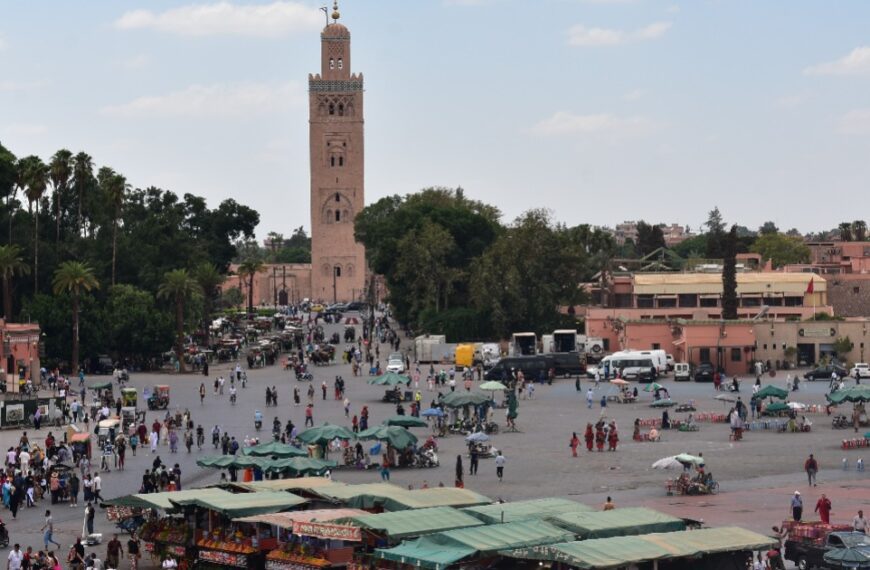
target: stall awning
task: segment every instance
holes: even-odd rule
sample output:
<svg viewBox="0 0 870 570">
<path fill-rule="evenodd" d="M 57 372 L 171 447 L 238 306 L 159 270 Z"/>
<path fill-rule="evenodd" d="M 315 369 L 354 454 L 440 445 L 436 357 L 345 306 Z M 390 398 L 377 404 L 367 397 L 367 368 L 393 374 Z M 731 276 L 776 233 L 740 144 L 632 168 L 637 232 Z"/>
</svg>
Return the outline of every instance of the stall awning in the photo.
<svg viewBox="0 0 870 570">
<path fill-rule="evenodd" d="M 336 487 L 345 486 L 346 484 L 328 479 L 324 477 L 301 477 L 295 478 L 259 481 L 244 483 L 230 483 L 229 486 L 248 491 L 307 491 L 324 489 L 332 487 Z"/>
<path fill-rule="evenodd" d="M 439 488 L 408 490 L 398 486 L 389 484 L 368 484 L 342 487 L 330 487 L 323 489 L 312 489 L 316 494 L 328 500 L 340 503 L 352 508 L 369 509 L 380 507 L 387 511 L 394 511 L 442 506 L 464 507 L 492 503 L 489 498 L 469 490 L 449 487 Z"/>
<path fill-rule="evenodd" d="M 181 491 L 128 495 L 105 501 L 104 504 L 112 506 L 116 506 L 164 510 L 169 510 L 175 508 L 170 499 L 178 500 L 201 499 L 206 499 L 216 497 L 220 497 L 233 494 L 218 488 L 202 488 Z"/>
<path fill-rule="evenodd" d="M 385 535 L 391 539 L 400 539 L 456 529 L 483 525 L 484 523 L 476 518 L 461 511 L 448 507 L 435 507 L 430 508 L 371 514 L 366 513 L 360 516 L 353 516 L 342 520 L 364 528 L 372 530 Z"/>
<path fill-rule="evenodd" d="M 484 522 L 490 524 L 502 523 L 544 518 L 562 513 L 576 511 L 592 511 L 591 507 L 571 500 L 556 498 L 539 499 L 496 504 L 466 508 L 462 510 Z"/>
<path fill-rule="evenodd" d="M 562 513 L 546 520 L 577 535 L 579 539 L 596 539 L 623 536 L 681 531 L 687 530 L 685 520 L 645 508 L 622 508 L 609 511 L 585 512 L 574 512 Z"/>
<path fill-rule="evenodd" d="M 280 492 L 262 491 L 264 492 L 229 494 L 204 497 L 194 497 L 187 499 L 179 499 L 175 497 L 170 497 L 171 504 L 181 506 L 195 506 L 217 512 L 231 518 L 278 512 L 289 510 L 306 502 L 306 500 L 288 492 Z"/>
<path fill-rule="evenodd" d="M 336 521 L 340 519 L 351 519 L 358 516 L 367 515 L 365 511 L 354 509 L 316 509 L 313 510 L 273 513 L 250 516 L 235 518 L 233 522 L 254 523 L 258 523 L 267 524 L 286 529 L 293 529 L 293 522 L 327 522 Z"/>
<path fill-rule="evenodd" d="M 769 548 L 777 543 L 772 538 L 737 527 L 724 527 L 689 531 L 587 540 L 530 548 L 526 547 L 501 551 L 501 554 L 512 558 L 560 562 L 582 569 L 597 570 L 615 568 L 657 560 L 691 557 L 733 551 L 756 551 Z"/>
<path fill-rule="evenodd" d="M 522 521 L 512 523 L 487 525 L 444 532 L 425 536 L 390 549 L 377 549 L 376 554 L 381 558 L 430 569 L 440 570 L 464 558 L 478 554 L 488 554 L 503 550 L 529 547 L 560 542 L 568 537 L 573 539 L 574 535 L 546 522 L 538 521 Z"/>
</svg>

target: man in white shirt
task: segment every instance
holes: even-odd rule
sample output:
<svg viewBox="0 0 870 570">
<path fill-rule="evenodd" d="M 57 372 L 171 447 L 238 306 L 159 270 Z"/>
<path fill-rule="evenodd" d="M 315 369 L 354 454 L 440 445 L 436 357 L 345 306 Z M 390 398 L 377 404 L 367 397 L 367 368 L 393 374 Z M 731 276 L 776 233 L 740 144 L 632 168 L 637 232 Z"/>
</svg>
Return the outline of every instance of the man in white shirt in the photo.
<svg viewBox="0 0 870 570">
<path fill-rule="evenodd" d="M 503 478 L 504 468 L 505 462 L 506 464 L 506 459 L 501 451 L 499 450 L 495 459 L 496 471 L 499 482 L 501 482 Z"/>
<path fill-rule="evenodd" d="M 20 467 L 22 474 L 26 477 L 28 474 L 31 457 L 30 452 L 23 450 L 19 453 L 18 458 L 20 463 Z"/>
<path fill-rule="evenodd" d="M 859 532 L 867 534 L 868 528 L 869 527 L 867 519 L 864 518 L 863 511 L 859 510 L 857 515 L 853 519 L 853 529 L 855 532 Z"/>
<path fill-rule="evenodd" d="M 7 570 L 21 570 L 24 556 L 23 552 L 20 549 L 20 545 L 16 543 L 14 546 L 13 550 L 11 550 L 8 556 L 7 563 Z"/>
</svg>

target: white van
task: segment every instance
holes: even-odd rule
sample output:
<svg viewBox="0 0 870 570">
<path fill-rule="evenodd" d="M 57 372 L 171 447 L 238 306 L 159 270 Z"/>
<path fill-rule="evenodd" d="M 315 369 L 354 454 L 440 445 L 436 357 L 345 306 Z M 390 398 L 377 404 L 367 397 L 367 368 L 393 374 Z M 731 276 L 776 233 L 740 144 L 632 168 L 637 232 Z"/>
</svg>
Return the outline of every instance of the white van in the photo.
<svg viewBox="0 0 870 570">
<path fill-rule="evenodd" d="M 648 382 L 653 380 L 651 371 L 654 367 L 658 370 L 652 358 L 649 354 L 643 354 L 644 351 L 621 351 L 603 358 L 598 368 L 602 370 L 607 366 L 611 379 L 615 375 L 617 371 L 621 371 L 621 377 L 626 380 L 636 380 Z"/>
<path fill-rule="evenodd" d="M 675 363 L 674 368 L 674 381 L 691 381 L 691 365 L 688 363 Z"/>
<path fill-rule="evenodd" d="M 653 349 L 638 351 L 641 355 L 648 356 L 653 362 L 659 375 L 666 375 L 668 371 L 668 366 L 667 355 L 665 351 L 661 349 Z"/>
</svg>

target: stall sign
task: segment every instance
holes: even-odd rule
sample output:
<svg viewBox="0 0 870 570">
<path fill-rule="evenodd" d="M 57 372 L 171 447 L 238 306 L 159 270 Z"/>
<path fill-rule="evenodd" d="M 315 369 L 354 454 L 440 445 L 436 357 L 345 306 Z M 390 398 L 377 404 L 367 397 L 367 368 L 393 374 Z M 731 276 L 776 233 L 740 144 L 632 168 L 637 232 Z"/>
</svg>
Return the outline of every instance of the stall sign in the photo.
<svg viewBox="0 0 870 570">
<path fill-rule="evenodd" d="M 294 562 L 285 562 L 273 560 L 267 560 L 266 565 L 266 570 L 319 570 L 318 567 Z"/>
<path fill-rule="evenodd" d="M 304 536 L 309 536 L 324 539 L 349 541 L 362 542 L 361 529 L 358 527 L 330 524 L 312 522 L 294 521 L 293 526 L 293 534 Z"/>
<path fill-rule="evenodd" d="M 247 555 L 241 554 L 235 554 L 209 550 L 201 550 L 197 559 L 223 565 L 239 567 L 247 567 L 248 561 Z"/>
</svg>

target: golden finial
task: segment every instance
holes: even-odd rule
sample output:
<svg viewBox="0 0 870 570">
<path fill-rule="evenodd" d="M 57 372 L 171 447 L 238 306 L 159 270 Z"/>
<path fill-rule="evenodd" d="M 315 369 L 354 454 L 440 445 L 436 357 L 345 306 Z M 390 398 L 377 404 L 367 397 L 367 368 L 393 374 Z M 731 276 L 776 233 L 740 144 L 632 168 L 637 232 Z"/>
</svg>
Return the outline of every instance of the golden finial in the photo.
<svg viewBox="0 0 870 570">
<path fill-rule="evenodd" d="M 340 18 L 340 14 L 338 8 L 338 4 L 337 0 L 334 0 L 333 9 L 332 16 L 331 14 L 332 19 L 336 21 Z"/>
</svg>

